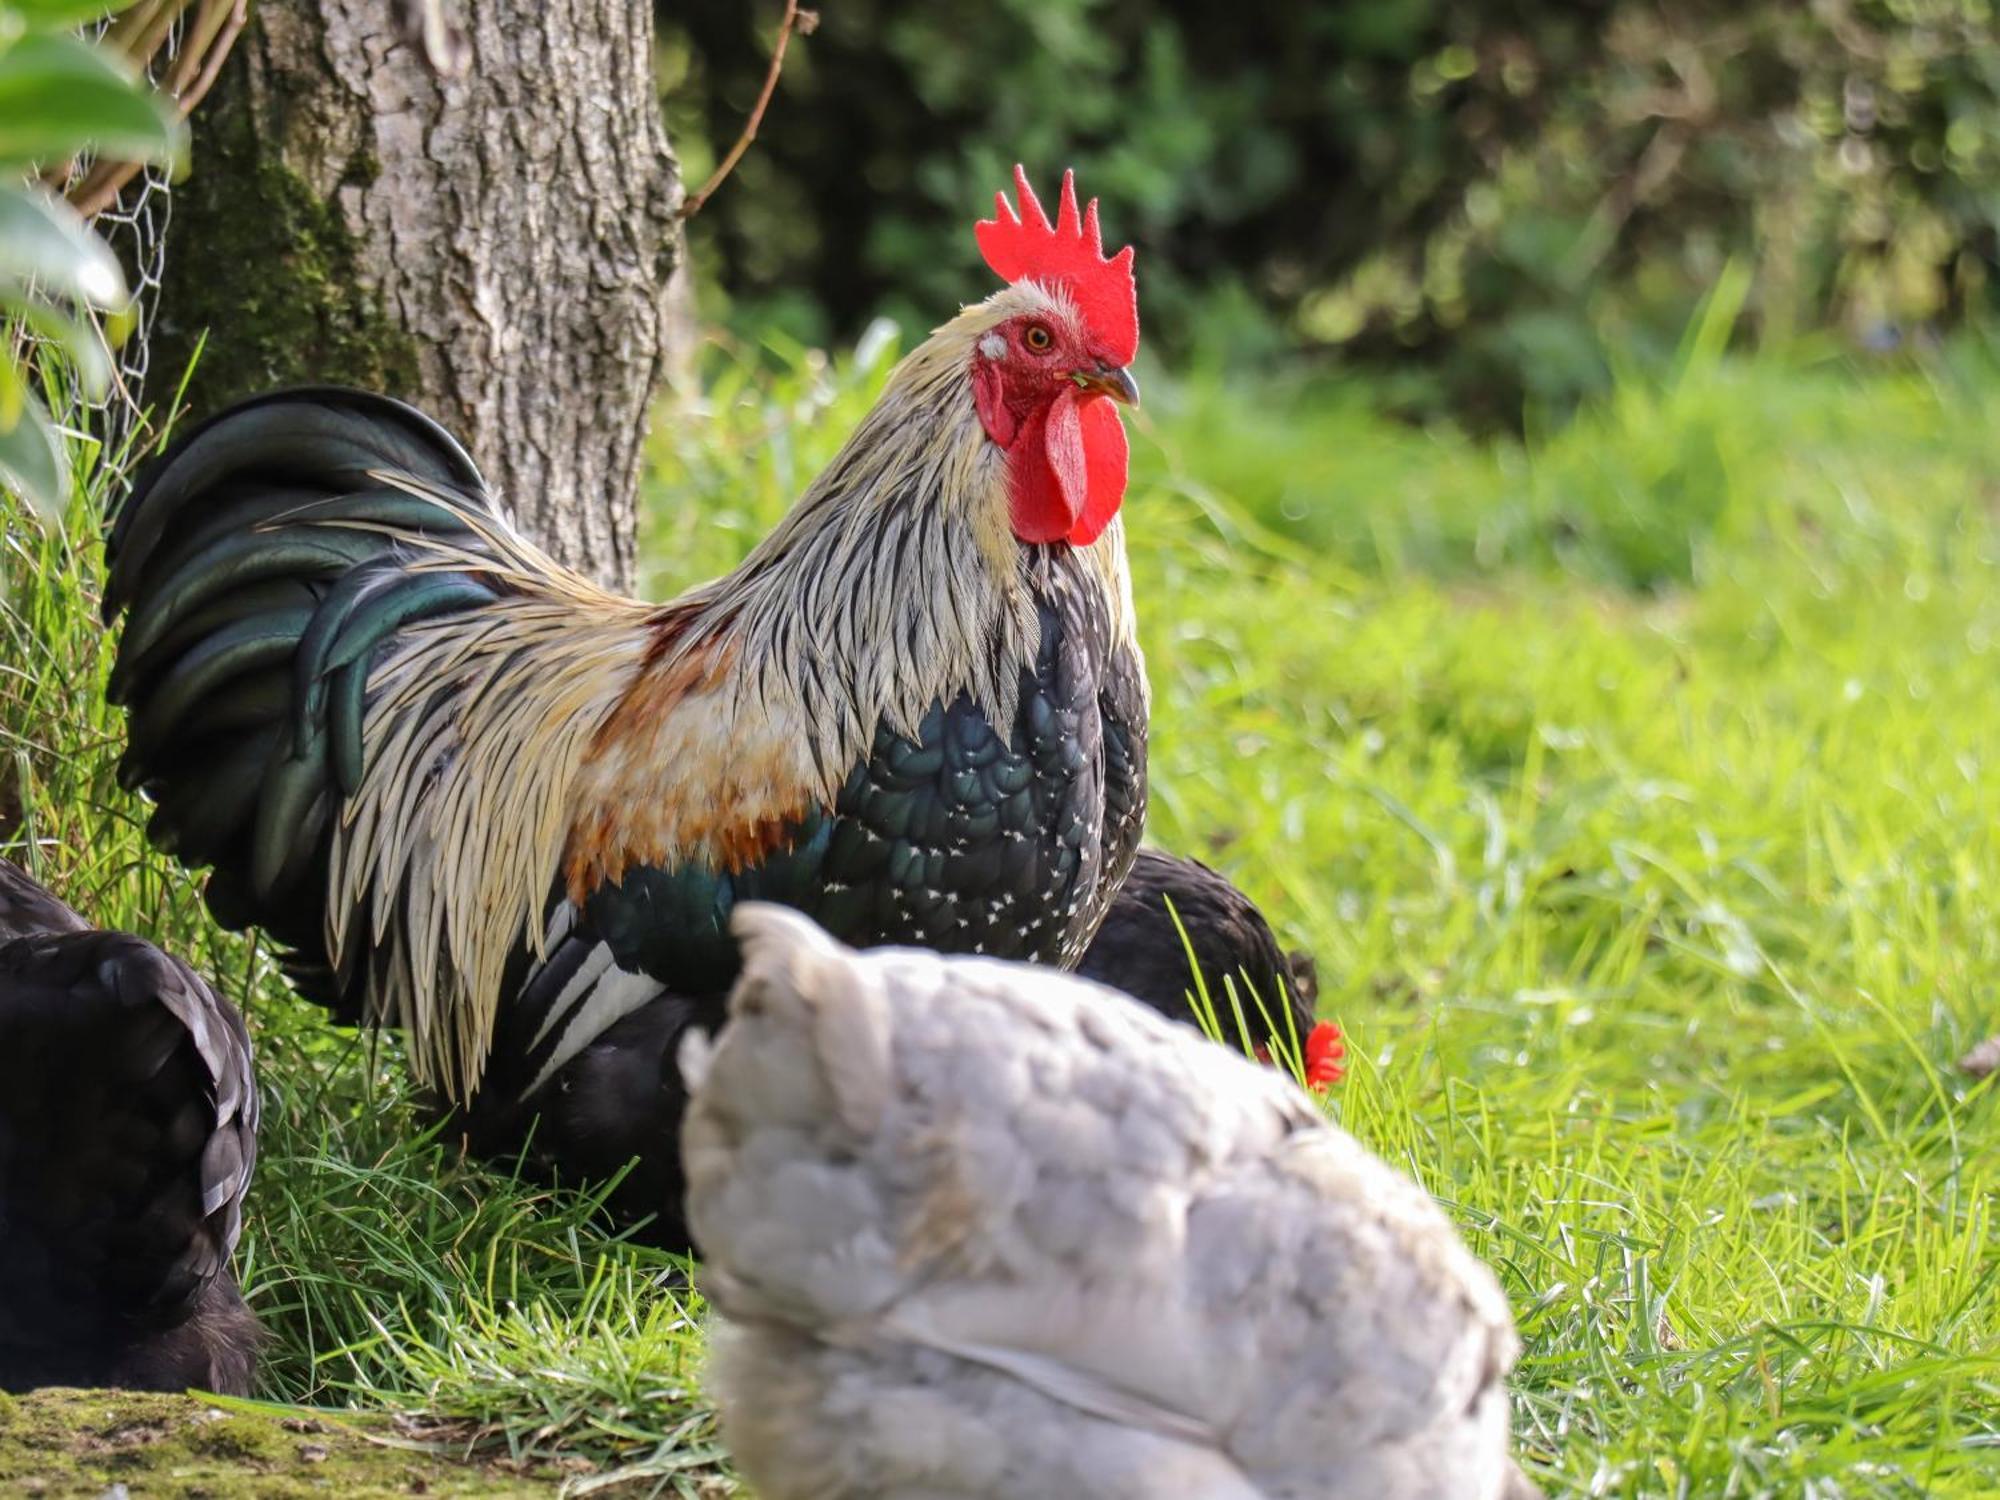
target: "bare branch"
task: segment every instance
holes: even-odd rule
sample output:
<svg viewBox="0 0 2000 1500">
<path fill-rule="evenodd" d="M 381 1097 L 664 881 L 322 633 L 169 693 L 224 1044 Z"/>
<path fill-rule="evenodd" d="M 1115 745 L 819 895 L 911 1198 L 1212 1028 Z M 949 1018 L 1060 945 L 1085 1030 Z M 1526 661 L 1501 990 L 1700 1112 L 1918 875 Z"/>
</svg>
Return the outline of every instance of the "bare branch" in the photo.
<svg viewBox="0 0 2000 1500">
<path fill-rule="evenodd" d="M 811 35 L 820 20 L 816 11 L 801 9 L 796 0 L 787 0 L 786 11 L 777 37 L 768 71 L 760 93 L 741 133 L 729 152 L 706 182 L 682 204 L 680 215 L 683 220 L 692 218 L 733 170 L 755 138 L 780 76 L 789 40 L 795 30 L 801 35 Z"/>
</svg>

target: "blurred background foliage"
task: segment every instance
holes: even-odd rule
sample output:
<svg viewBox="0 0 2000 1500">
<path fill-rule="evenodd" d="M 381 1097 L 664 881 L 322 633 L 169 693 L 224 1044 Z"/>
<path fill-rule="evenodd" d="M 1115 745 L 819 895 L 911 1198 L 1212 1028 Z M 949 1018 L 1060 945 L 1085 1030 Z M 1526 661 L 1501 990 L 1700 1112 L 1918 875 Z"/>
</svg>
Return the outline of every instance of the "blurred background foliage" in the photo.
<svg viewBox="0 0 2000 1500">
<path fill-rule="evenodd" d="M 1224 366 L 1337 356 L 1393 408 L 1510 426 L 1610 389 L 1618 368 L 1668 369 L 1700 302 L 1732 263 L 1747 273 L 1736 339 L 1780 343 L 1823 332 L 1877 350 L 1977 317 L 1991 305 L 2000 220 L 2000 50 L 1992 0 L 1373 0 L 1366 4 L 1280 4 L 1250 0 L 826 0 L 819 31 L 792 52 L 765 128 L 734 181 L 693 224 L 707 310 L 740 326 L 779 327 L 806 341 L 848 339 L 883 309 L 915 332 L 981 284 L 968 224 L 1018 155 L 1040 180 L 1073 162 L 1115 234 L 1138 242 L 1151 350 Z M 734 137 L 760 85 L 780 7 L 773 3 L 659 7 L 668 122 L 694 181 Z"/>
</svg>

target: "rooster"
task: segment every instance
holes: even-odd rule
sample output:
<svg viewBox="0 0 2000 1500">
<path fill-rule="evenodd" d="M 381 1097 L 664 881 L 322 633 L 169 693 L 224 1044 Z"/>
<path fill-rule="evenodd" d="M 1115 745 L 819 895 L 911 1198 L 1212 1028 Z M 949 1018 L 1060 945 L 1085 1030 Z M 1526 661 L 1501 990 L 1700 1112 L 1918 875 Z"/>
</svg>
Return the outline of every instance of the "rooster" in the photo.
<svg viewBox="0 0 2000 1500">
<path fill-rule="evenodd" d="M 1017 168 L 1018 213 L 1002 193 L 975 238 L 1005 288 L 960 312 L 906 358 L 846 445 L 738 570 L 659 606 L 612 595 L 556 564 L 513 531 L 461 446 L 416 410 L 379 396 L 327 389 L 282 393 L 235 406 L 180 440 L 137 481 L 108 537 L 107 618 L 124 617 L 111 691 L 130 711 L 122 778 L 154 800 L 149 836 L 188 865 L 212 866 L 205 899 L 225 927 L 259 926 L 278 941 L 297 987 L 346 1019 L 400 1027 L 414 1073 L 452 1102 L 527 1106 L 597 1038 L 663 995 L 682 995 L 713 1018 L 739 963 L 727 920 L 738 900 L 781 901 L 854 943 L 896 942 L 1073 965 L 1133 860 L 1145 814 L 1148 699 L 1119 522 L 1128 455 L 1118 406 L 1139 398 L 1130 370 L 1139 335 L 1132 249 L 1104 255 L 1095 201 L 1081 212 L 1068 175 L 1052 222 Z"/>
<path fill-rule="evenodd" d="M 258 1108 L 247 1036 L 238 1014 L 185 966 L 134 935 L 96 930 L 17 867 L 0 859 L 0 1391 L 54 1384 L 180 1390 L 189 1386 L 247 1395 L 257 1330 L 229 1268 L 255 1155 Z"/>
<path fill-rule="evenodd" d="M 743 905 L 733 917 L 749 951 L 726 1026 L 712 1046 L 691 1040 L 683 1067 L 694 1095 L 684 1138 L 690 1216 L 706 1254 L 702 1284 L 719 1316 L 709 1378 L 732 1454 L 766 1500 L 961 1500 L 1087 1496 L 1103 1500 L 1502 1500 L 1534 1493 L 1509 1459 L 1507 1375 L 1518 1344 L 1502 1289 L 1423 1190 L 1326 1121 L 1290 1081 L 1088 982 L 1028 966 L 904 951 L 854 954 L 781 907 Z"/>
</svg>

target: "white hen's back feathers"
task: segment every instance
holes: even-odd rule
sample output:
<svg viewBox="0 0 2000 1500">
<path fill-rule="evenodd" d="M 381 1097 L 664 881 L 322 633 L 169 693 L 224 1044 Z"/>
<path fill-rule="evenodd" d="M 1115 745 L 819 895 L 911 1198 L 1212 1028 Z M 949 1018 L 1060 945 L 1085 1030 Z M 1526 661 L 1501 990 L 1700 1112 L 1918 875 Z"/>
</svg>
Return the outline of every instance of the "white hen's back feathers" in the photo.
<svg viewBox="0 0 2000 1500">
<path fill-rule="evenodd" d="M 707 1290 L 727 1324 L 717 1332 L 711 1377 L 739 1463 L 768 1500 L 970 1500 L 1004 1496 L 1205 1497 L 1209 1500 L 1492 1500 L 1510 1491 L 1504 1377 L 1517 1347 L 1504 1296 L 1428 1196 L 1324 1120 L 1294 1085 L 1100 987 L 1048 970 L 899 950 L 857 956 L 783 908 L 743 906 L 735 918 L 747 960 L 728 1026 L 709 1052 L 684 1059 L 694 1095 L 683 1138 L 691 1228 L 707 1260 Z"/>
</svg>

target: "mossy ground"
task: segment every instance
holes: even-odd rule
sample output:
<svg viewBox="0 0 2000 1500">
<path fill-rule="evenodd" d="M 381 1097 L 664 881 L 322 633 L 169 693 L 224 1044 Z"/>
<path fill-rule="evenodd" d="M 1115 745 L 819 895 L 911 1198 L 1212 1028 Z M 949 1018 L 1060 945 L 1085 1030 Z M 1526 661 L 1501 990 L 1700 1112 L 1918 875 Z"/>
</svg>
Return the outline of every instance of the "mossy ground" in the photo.
<svg viewBox="0 0 2000 1500">
<path fill-rule="evenodd" d="M 102 1496 L 122 1485 L 131 1500 L 186 1496 L 188 1500 L 368 1500 L 545 1495 L 560 1482 L 589 1474 L 588 1463 L 515 1463 L 500 1457 L 465 1458 L 463 1435 L 402 1427 L 388 1419 L 294 1410 L 181 1395 L 51 1389 L 15 1397 L 0 1395 L 0 1494 L 44 1500 Z"/>
</svg>

